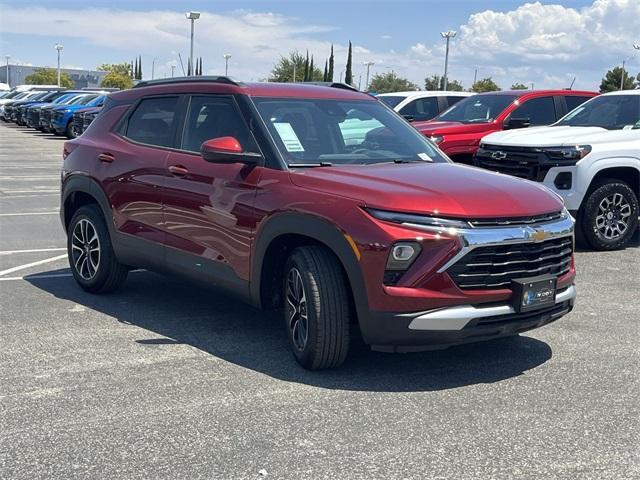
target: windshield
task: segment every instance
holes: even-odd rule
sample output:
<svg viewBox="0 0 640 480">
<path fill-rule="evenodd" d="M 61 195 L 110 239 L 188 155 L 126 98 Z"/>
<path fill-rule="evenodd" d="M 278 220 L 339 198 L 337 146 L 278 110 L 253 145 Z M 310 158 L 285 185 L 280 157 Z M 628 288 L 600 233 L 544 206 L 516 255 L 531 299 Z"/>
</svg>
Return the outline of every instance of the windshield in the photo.
<svg viewBox="0 0 640 480">
<path fill-rule="evenodd" d="M 293 166 L 368 164 L 388 162 L 448 162 L 447 158 L 423 136 L 400 117 L 377 102 L 368 100 L 361 101 L 322 99 L 253 98 L 259 112 L 287 163 Z"/>
<path fill-rule="evenodd" d="M 399 96 L 383 95 L 385 96 L 378 96 L 377 98 L 388 106 L 393 109 L 395 107 L 405 99 L 405 97 Z"/>
<path fill-rule="evenodd" d="M 626 127 L 631 128 L 640 128 L 640 95 L 605 95 L 596 97 L 580 106 L 572 111 L 555 124 L 561 126 L 584 126 L 599 127 L 611 130 L 622 129 Z"/>
<path fill-rule="evenodd" d="M 515 95 L 508 95 L 502 94 L 496 95 L 487 94 L 489 95 L 479 95 L 462 99 L 447 110 L 434 119 L 434 121 L 448 121 L 464 123 L 483 123 L 492 121 L 512 103 L 519 97 Z"/>
</svg>

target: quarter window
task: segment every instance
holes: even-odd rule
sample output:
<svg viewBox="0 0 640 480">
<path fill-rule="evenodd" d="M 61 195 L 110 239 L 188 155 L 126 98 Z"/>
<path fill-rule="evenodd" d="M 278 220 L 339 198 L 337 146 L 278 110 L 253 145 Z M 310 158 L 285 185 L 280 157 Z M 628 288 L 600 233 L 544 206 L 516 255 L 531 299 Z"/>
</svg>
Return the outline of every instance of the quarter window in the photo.
<svg viewBox="0 0 640 480">
<path fill-rule="evenodd" d="M 411 116 L 416 120 L 429 120 L 435 117 L 439 113 L 438 100 L 436 97 L 431 97 L 427 98 L 420 98 L 411 102 L 402 108 L 399 113 Z"/>
<path fill-rule="evenodd" d="M 167 147 L 173 146 L 173 129 L 178 101 L 178 97 L 163 97 L 161 98 L 153 98 L 143 99 L 132 114 L 127 122 L 125 136 L 130 139 L 145 144 Z"/>
<path fill-rule="evenodd" d="M 569 112 L 573 110 L 591 98 L 592 97 L 588 97 L 572 95 L 570 96 L 568 95 L 564 97 L 567 105 L 567 111 Z"/>
<path fill-rule="evenodd" d="M 527 101 L 519 107 L 511 114 L 511 118 L 518 119 L 528 118 L 532 126 L 548 125 L 556 121 L 555 109 L 555 105 L 552 97 L 539 97 Z"/>
</svg>

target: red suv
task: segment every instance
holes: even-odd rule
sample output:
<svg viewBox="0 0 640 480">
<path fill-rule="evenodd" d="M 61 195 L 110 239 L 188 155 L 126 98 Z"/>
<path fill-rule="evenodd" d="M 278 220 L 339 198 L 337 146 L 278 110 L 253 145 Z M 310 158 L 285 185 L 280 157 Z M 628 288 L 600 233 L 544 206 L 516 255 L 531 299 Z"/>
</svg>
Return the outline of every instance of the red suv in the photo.
<svg viewBox="0 0 640 480">
<path fill-rule="evenodd" d="M 67 232 L 70 267 L 79 285 L 89 292 L 108 292 L 122 285 L 131 267 L 174 273 L 226 290 L 261 308 L 281 308 L 294 356 L 311 370 L 336 366 L 346 358 L 350 336 L 359 335 L 377 351 L 407 351 L 434 348 L 516 334 L 548 323 L 571 311 L 574 299 L 573 222 L 558 197 L 537 184 L 452 163 L 401 117 L 370 96 L 341 85 L 237 83 L 225 77 L 196 77 L 144 82 L 133 89 L 111 94 L 100 114 L 82 136 L 65 144 L 62 178 L 61 217 Z"/>
<path fill-rule="evenodd" d="M 479 147 L 480 141 L 484 136 L 496 131 L 534 126 L 542 126 L 554 123 L 570 111 L 597 94 L 597 92 L 564 90 L 542 90 L 538 91 L 516 90 L 485 93 L 463 99 L 432 120 L 424 122 L 414 122 L 412 125 L 438 145 L 440 149 L 456 162 L 468 164 L 472 164 L 473 156 Z"/>
</svg>

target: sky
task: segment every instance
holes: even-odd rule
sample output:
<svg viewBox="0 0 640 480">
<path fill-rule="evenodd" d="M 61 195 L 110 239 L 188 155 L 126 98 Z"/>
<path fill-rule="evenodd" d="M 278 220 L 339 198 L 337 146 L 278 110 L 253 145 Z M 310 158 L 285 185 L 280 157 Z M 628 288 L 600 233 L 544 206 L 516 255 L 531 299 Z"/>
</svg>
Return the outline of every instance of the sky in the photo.
<svg viewBox="0 0 640 480">
<path fill-rule="evenodd" d="M 195 24 L 195 57 L 202 57 L 204 74 L 224 74 L 224 54 L 230 54 L 229 75 L 244 81 L 257 81 L 267 78 L 276 60 L 294 50 L 313 54 L 316 65 L 323 65 L 333 43 L 336 57 L 335 81 L 344 69 L 349 41 L 354 45 L 354 79 L 364 88 L 366 73 L 364 62 L 372 61 L 371 74 L 393 71 L 423 87 L 425 76 L 443 73 L 445 44 L 440 31 L 454 30 L 458 33 L 451 43 L 448 78 L 460 80 L 467 88 L 477 78 L 491 77 L 504 89 L 517 82 L 541 88 L 566 88 L 575 79 L 574 88 L 597 89 L 604 72 L 624 61 L 633 75 L 640 73 L 640 50 L 634 50 L 633 43 L 640 44 L 640 0 L 565 0 L 530 2 L 499 0 L 406 1 L 402 0 L 268 0 L 247 2 L 227 0 L 126 0 L 84 0 L 22 1 L 0 0 L 0 58 L 10 54 L 10 62 L 41 66 L 55 66 L 56 59 L 55 43 L 63 43 L 62 66 L 70 68 L 96 68 L 99 64 L 129 61 L 142 55 L 144 78 L 150 78 L 153 62 L 155 78 L 171 75 L 171 65 L 176 65 L 176 76 L 182 72 L 178 56 L 186 63 L 189 52 L 189 22 L 183 14 L 188 10 L 201 11 L 201 17 Z"/>
</svg>

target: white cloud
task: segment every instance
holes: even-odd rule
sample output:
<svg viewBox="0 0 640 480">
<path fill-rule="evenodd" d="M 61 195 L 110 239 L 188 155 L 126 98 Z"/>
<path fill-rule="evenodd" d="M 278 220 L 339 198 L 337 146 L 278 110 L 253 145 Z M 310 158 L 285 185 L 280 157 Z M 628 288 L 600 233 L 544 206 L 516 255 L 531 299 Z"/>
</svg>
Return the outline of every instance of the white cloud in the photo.
<svg viewBox="0 0 640 480">
<path fill-rule="evenodd" d="M 465 23 L 457 28 L 458 34 L 451 44 L 450 75 L 469 85 L 477 67 L 479 77 L 491 75 L 505 88 L 514 82 L 535 83 L 537 87 L 567 86 L 574 75 L 578 77 L 577 87 L 596 88 L 605 70 L 635 54 L 630 44 L 640 38 L 631 38 L 640 31 L 640 0 L 595 0 L 593 4 L 579 9 L 556 5 L 526 3 L 512 10 L 502 12 L 487 10 L 471 15 Z M 181 11 L 154 10 L 143 13 L 125 10 L 88 8 L 82 9 L 60 9 L 45 7 L 4 6 L 0 4 L 3 18 L 0 27 L 1 33 L 66 38 L 65 55 L 74 63 L 80 63 L 73 56 L 73 40 L 108 51 L 114 57 L 110 61 L 127 60 L 141 53 L 146 63 L 145 73 L 150 73 L 150 58 L 157 57 L 156 75 L 171 74 L 170 66 L 180 51 L 186 63 L 189 40 L 188 22 Z M 245 80 L 266 78 L 275 60 L 292 50 L 309 51 L 320 65 L 329 53 L 334 26 L 320 25 L 308 18 L 296 18 L 272 12 L 239 10 L 223 14 L 205 10 L 196 24 L 195 56 L 203 56 L 205 72 L 220 73 L 224 67 L 223 53 L 231 53 L 230 74 Z M 354 43 L 354 78 L 365 70 L 361 63 L 370 60 L 376 61 L 371 73 L 393 70 L 421 85 L 426 75 L 442 72 L 444 57 L 444 44 L 437 31 L 432 33 L 433 42 L 402 46 L 395 43 L 390 50 L 375 49 L 360 40 Z M 346 61 L 347 45 L 335 43 L 336 80 Z M 640 70 L 640 55 L 627 64 Z M 106 59 L 94 58 L 85 67 L 92 68 Z M 373 32 L 371 38 L 391 40 L 391 34 L 380 35 Z M 84 51 L 83 61 L 92 55 Z"/>
</svg>

